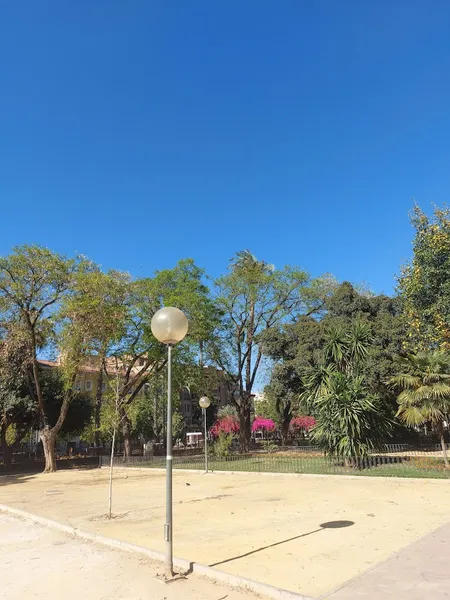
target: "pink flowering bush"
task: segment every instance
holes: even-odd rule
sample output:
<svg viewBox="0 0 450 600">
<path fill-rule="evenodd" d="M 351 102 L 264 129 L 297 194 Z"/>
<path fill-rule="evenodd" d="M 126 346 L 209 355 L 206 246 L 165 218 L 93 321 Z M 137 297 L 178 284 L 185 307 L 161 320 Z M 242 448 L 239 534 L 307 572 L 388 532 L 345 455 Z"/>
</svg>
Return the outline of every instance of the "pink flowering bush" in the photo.
<svg viewBox="0 0 450 600">
<path fill-rule="evenodd" d="M 296 432 L 300 431 L 304 431 L 308 432 L 311 428 L 315 426 L 316 422 L 315 418 L 311 416 L 298 416 L 291 419 L 290 426 L 291 430 Z"/>
<path fill-rule="evenodd" d="M 240 428 L 238 418 L 232 415 L 227 415 L 217 420 L 210 430 L 211 435 L 215 438 L 219 437 L 220 434 L 234 434 L 239 432 Z"/>
<path fill-rule="evenodd" d="M 276 426 L 273 420 L 257 416 L 254 420 L 252 426 L 252 432 L 260 431 L 264 431 L 271 432 L 275 430 Z"/>
</svg>

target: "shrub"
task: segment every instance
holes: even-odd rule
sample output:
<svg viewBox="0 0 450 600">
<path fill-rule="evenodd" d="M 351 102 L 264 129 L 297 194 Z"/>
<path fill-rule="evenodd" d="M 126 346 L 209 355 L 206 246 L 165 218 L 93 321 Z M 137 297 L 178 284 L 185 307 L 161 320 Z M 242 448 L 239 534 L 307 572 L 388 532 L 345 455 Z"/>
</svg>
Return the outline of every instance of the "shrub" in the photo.
<svg viewBox="0 0 450 600">
<path fill-rule="evenodd" d="M 226 457 L 230 455 L 232 443 L 233 443 L 233 437 L 232 433 L 227 433 L 223 431 L 220 431 L 215 442 L 213 447 L 214 455 L 220 458 Z"/>
<path fill-rule="evenodd" d="M 219 419 L 211 428 L 210 431 L 211 435 L 215 438 L 219 437 L 220 433 L 230 434 L 232 435 L 239 432 L 240 427 L 239 422 L 236 417 L 230 415 Z"/>
<path fill-rule="evenodd" d="M 290 429 L 295 432 L 302 431 L 308 432 L 311 428 L 315 426 L 316 422 L 315 418 L 311 416 L 297 416 L 292 419 L 290 423 Z"/>
<path fill-rule="evenodd" d="M 272 453 L 278 450 L 278 446 L 273 441 L 269 440 L 262 440 L 260 443 L 263 450 L 269 453 Z"/>
<path fill-rule="evenodd" d="M 273 420 L 257 416 L 254 420 L 252 426 L 252 432 L 260 431 L 264 431 L 271 432 L 275 430 L 276 426 Z"/>
</svg>

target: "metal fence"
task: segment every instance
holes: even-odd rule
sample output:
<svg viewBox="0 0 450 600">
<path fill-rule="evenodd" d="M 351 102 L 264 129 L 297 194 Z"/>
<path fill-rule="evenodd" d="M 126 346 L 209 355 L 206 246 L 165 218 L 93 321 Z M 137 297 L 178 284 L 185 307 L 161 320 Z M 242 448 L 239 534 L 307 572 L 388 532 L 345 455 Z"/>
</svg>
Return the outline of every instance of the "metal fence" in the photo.
<svg viewBox="0 0 450 600">
<path fill-rule="evenodd" d="M 442 448 L 438 445 L 417 448 L 404 444 L 389 444 L 372 455 L 362 458 L 337 458 L 327 457 L 317 446 L 283 449 L 271 453 L 265 452 L 255 452 L 247 454 L 233 454 L 221 457 L 213 455 L 209 456 L 208 467 L 210 471 L 271 473 L 324 474 L 343 474 L 381 476 L 440 478 L 450 478 L 450 470 L 445 468 Z M 134 456 L 127 458 L 119 456 L 114 458 L 114 466 L 122 467 L 165 468 L 165 457 Z M 201 471 L 205 469 L 205 460 L 202 454 L 191 456 L 173 456 L 173 469 L 188 469 Z M 107 457 L 101 457 L 101 466 L 109 466 L 111 460 Z"/>
</svg>

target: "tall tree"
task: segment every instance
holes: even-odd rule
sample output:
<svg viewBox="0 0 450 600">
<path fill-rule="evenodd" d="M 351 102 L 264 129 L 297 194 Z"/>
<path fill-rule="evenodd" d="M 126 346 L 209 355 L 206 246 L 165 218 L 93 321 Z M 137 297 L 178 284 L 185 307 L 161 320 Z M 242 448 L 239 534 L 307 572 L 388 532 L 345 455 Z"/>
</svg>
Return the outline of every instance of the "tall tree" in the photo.
<svg viewBox="0 0 450 600">
<path fill-rule="evenodd" d="M 133 421 L 128 409 L 145 385 L 161 372 L 166 363 L 166 350 L 151 334 L 151 318 L 156 311 L 163 306 L 174 305 L 184 311 L 189 320 L 189 334 L 182 343 L 177 346 L 174 357 L 173 374 L 180 387 L 193 379 L 193 367 L 197 361 L 201 343 L 208 337 L 216 321 L 216 309 L 210 298 L 209 290 L 202 280 L 204 276 L 203 270 L 197 267 L 192 260 L 186 259 L 179 262 L 173 269 L 156 272 L 154 277 L 134 281 L 130 284 L 125 323 L 125 333 L 114 351 L 114 356 L 118 358 L 122 375 L 118 402 L 120 419 L 124 441 L 124 452 L 127 457 L 131 452 L 131 440 L 133 433 Z M 197 379 L 202 373 L 197 373 Z"/>
<path fill-rule="evenodd" d="M 443 453 L 445 466 L 449 468 L 444 432 L 444 421 L 448 421 L 450 413 L 450 356 L 445 352 L 439 351 L 421 352 L 415 355 L 411 353 L 403 359 L 404 372 L 392 377 L 390 382 L 394 389 L 401 391 L 398 397 L 399 406 L 397 416 L 409 426 L 421 425 L 427 422 L 431 422 L 435 428 L 439 436 Z"/>
<path fill-rule="evenodd" d="M 448 208 L 442 209 L 435 207 L 433 217 L 428 217 L 416 204 L 411 219 L 415 232 L 413 243 L 413 257 L 410 263 L 404 266 L 398 281 L 398 286 L 403 305 L 404 318 L 408 333 L 408 345 L 414 350 L 428 350 L 439 349 L 448 351 L 450 347 L 450 212 Z"/>
<path fill-rule="evenodd" d="M 91 264 L 84 259 L 69 259 L 39 246 L 22 246 L 14 249 L 13 254 L 0 259 L 0 313 L 2 322 L 20 329 L 26 337 L 29 351 L 29 367 L 27 371 L 28 388 L 38 414 L 40 435 L 44 450 L 46 472 L 56 470 L 55 444 L 57 436 L 62 426 L 74 394 L 74 384 L 83 355 L 83 335 L 73 322 L 72 327 L 73 338 L 70 345 L 70 350 L 64 363 L 65 394 L 56 423 L 51 425 L 48 418 L 42 387 L 42 373 L 39 368 L 38 353 L 58 344 L 62 329 L 59 317 L 59 310 L 64 299 L 72 290 L 75 275 L 82 270 L 88 270 Z"/>
<path fill-rule="evenodd" d="M 305 369 L 319 363 L 325 346 L 327 331 L 330 327 L 342 332 L 348 330 L 356 321 L 367 325 L 370 329 L 371 342 L 368 346 L 368 351 L 361 369 L 371 393 L 377 394 L 388 412 L 393 417 L 397 409 L 395 392 L 387 385 L 388 379 L 398 372 L 397 356 L 403 351 L 405 336 L 405 327 L 401 315 L 401 305 L 398 299 L 382 295 L 378 296 L 362 293 L 347 281 L 333 289 L 333 293 L 329 294 L 318 318 L 306 317 L 302 316 L 295 322 L 271 328 L 262 337 L 263 352 L 276 363 L 272 372 L 271 383 L 278 390 L 281 403 L 289 397 L 290 392 L 297 396 L 302 390 L 302 379 L 301 374 Z"/>
<path fill-rule="evenodd" d="M 108 359 L 115 351 L 126 330 L 126 320 L 128 305 L 129 288 L 131 280 L 129 274 L 116 271 L 104 273 L 97 267 L 93 267 L 90 271 L 78 273 L 75 279 L 72 293 L 64 299 L 63 312 L 69 319 L 67 324 L 64 349 L 67 355 L 67 350 L 73 340 L 74 327 L 81 333 L 85 348 L 86 364 L 97 369 L 95 392 L 94 425 L 95 447 L 100 446 L 100 424 L 101 406 L 108 375 L 107 370 Z"/>
<path fill-rule="evenodd" d="M 243 452 L 247 451 L 251 433 L 251 417 L 252 395 L 255 382 L 262 361 L 262 349 L 259 343 L 260 336 L 268 329 L 288 319 L 295 319 L 299 314 L 318 311 L 321 304 L 316 295 L 311 293 L 312 285 L 306 272 L 289 266 L 279 270 L 267 263 L 257 259 L 247 250 L 239 253 L 231 260 L 229 272 L 216 281 L 217 293 L 217 304 L 222 315 L 222 324 L 216 340 L 209 345 L 209 357 L 226 372 L 231 385 L 231 393 L 237 408 L 240 424 L 240 448 Z"/>
<path fill-rule="evenodd" d="M 19 331 L 11 330 L 4 330 L 0 343 L 0 440 L 5 464 L 9 465 L 15 450 L 36 421 L 36 410 L 26 384 L 26 373 L 29 357 L 29 346 L 25 337 Z"/>
</svg>

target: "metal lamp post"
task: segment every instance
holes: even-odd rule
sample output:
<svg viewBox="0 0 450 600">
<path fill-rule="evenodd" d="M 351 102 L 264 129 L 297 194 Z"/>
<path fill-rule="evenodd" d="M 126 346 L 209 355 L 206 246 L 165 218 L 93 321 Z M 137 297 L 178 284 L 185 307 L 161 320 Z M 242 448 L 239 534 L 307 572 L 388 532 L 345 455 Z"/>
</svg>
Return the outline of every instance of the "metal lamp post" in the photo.
<svg viewBox="0 0 450 600">
<path fill-rule="evenodd" d="M 209 397 L 204 396 L 199 399 L 199 404 L 202 409 L 204 425 L 204 438 L 205 460 L 205 473 L 208 473 L 208 461 L 207 438 L 207 416 L 206 412 L 211 403 Z"/>
<path fill-rule="evenodd" d="M 173 545 L 172 492 L 172 463 L 173 459 L 172 454 L 172 349 L 175 344 L 183 340 L 188 330 L 188 320 L 182 311 L 174 307 L 164 307 L 156 312 L 153 317 L 151 323 L 151 329 L 155 338 L 162 343 L 166 344 L 168 349 L 167 390 L 167 432 L 166 455 L 166 521 L 164 529 L 164 534 L 166 550 L 165 567 L 166 565 L 166 575 L 169 577 L 173 576 Z"/>
</svg>

